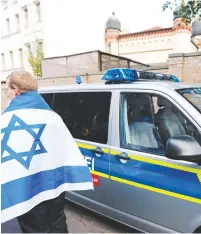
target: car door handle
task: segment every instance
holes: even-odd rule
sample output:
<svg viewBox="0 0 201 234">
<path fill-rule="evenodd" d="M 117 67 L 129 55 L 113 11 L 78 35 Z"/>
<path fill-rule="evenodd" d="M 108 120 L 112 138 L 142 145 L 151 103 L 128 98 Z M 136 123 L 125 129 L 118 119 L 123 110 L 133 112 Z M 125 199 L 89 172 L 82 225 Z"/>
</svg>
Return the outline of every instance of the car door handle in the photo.
<svg viewBox="0 0 201 234">
<path fill-rule="evenodd" d="M 93 152 L 96 154 L 103 155 L 104 154 L 103 150 L 99 147 L 94 148 L 96 149 L 92 149 L 92 153 Z"/>
<path fill-rule="evenodd" d="M 130 160 L 130 158 L 127 154 L 123 152 L 123 153 L 115 155 L 117 157 L 120 159 L 126 160 Z"/>
</svg>

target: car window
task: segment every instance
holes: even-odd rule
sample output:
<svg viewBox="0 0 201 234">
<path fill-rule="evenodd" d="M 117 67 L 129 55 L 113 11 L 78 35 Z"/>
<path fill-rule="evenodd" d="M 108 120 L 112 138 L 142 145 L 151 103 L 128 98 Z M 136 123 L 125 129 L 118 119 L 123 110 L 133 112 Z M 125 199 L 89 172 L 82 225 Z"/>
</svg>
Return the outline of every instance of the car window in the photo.
<svg viewBox="0 0 201 234">
<path fill-rule="evenodd" d="M 181 89 L 180 89 L 176 91 L 181 95 L 189 102 L 201 113 L 201 87 L 191 87 L 193 88 Z"/>
<path fill-rule="evenodd" d="M 189 120 L 186 116 L 184 116 L 180 110 L 173 104 L 168 100 L 165 98 L 161 96 L 154 96 L 153 94 L 152 98 L 157 100 L 157 109 L 156 107 L 154 111 L 155 117 L 155 124 L 157 127 L 162 140 L 164 144 L 166 144 L 169 138 L 172 137 L 180 135 L 188 135 L 192 137 L 196 140 L 197 140 L 200 145 L 201 143 L 201 135 L 199 131 L 196 128 Z"/>
<path fill-rule="evenodd" d="M 53 109 L 60 115 L 70 131 L 73 137 L 78 139 L 95 142 L 106 144 L 108 140 L 108 129 L 110 106 L 111 96 L 111 92 L 82 92 L 80 93 L 56 93 L 55 95 Z"/>
<path fill-rule="evenodd" d="M 44 93 L 46 94 L 42 94 L 40 95 L 44 98 L 45 102 L 50 106 L 51 109 L 53 106 L 53 102 L 54 94 L 52 93 Z"/>
<path fill-rule="evenodd" d="M 161 96 L 149 94 L 141 93 L 121 93 L 120 120 L 120 131 L 121 147 L 135 150 L 145 152 L 153 153 L 157 154 L 164 155 L 165 146 L 169 138 L 180 135 L 189 135 L 193 137 L 201 144 L 200 132 L 195 128 L 192 124 L 170 101 Z"/>
</svg>

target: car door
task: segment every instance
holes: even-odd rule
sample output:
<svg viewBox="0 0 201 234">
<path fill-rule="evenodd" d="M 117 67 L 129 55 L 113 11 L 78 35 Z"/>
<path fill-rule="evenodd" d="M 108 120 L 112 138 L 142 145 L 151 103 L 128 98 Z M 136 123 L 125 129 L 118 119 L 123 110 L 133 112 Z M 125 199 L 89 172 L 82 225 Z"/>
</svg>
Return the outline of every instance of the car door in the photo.
<svg viewBox="0 0 201 234">
<path fill-rule="evenodd" d="M 111 96 L 111 92 L 82 92 L 60 93 L 55 93 L 53 109 L 63 118 L 63 120 L 69 129 L 72 135 L 75 139 L 82 153 L 86 160 L 92 175 L 94 186 L 94 191 L 81 191 L 74 193 L 67 193 L 68 198 L 80 204 L 104 214 L 113 217 L 114 211 L 112 204 L 111 191 L 109 176 L 109 156 L 110 146 L 108 145 L 109 139 L 109 125 Z"/>
<path fill-rule="evenodd" d="M 162 94 L 156 94 L 154 92 L 144 92 L 124 92 L 116 93 L 116 99 L 121 103 L 116 102 L 116 108 L 113 115 L 119 116 L 118 120 L 113 124 L 112 133 L 118 136 L 112 143 L 110 162 L 110 173 L 113 199 L 116 217 L 119 220 L 146 232 L 166 232 L 173 231 L 190 232 L 193 225 L 201 223 L 201 186 L 200 175 L 201 167 L 194 163 L 179 161 L 175 161 L 165 158 L 164 153 L 165 145 L 167 141 L 167 134 L 162 134 L 166 131 L 174 135 L 184 134 L 191 135 L 201 144 L 201 136 L 199 131 L 183 113 L 178 107 L 173 99 Z M 157 123 L 158 119 L 162 122 L 158 115 L 161 110 L 166 110 L 165 116 L 170 120 L 168 125 Z M 169 110 L 164 109 L 168 106 Z M 170 125 L 171 130 L 167 129 Z"/>
</svg>

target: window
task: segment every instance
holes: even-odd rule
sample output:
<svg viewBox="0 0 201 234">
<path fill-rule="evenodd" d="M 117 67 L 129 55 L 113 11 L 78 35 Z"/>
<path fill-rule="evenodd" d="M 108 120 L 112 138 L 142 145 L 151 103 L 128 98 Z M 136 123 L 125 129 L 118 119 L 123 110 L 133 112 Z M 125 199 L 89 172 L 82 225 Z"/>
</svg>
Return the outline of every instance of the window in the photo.
<svg viewBox="0 0 201 234">
<path fill-rule="evenodd" d="M 2 0 L 1 2 L 5 10 L 8 6 L 8 0 Z"/>
<path fill-rule="evenodd" d="M 23 7 L 24 17 L 24 27 L 27 27 L 28 25 L 28 10 L 26 6 L 24 9 Z"/>
<path fill-rule="evenodd" d="M 28 42 L 25 46 L 26 46 L 28 54 L 31 50 L 31 46 Z"/>
<path fill-rule="evenodd" d="M 201 113 L 201 87 L 192 87 L 194 88 L 180 89 L 176 91 L 181 95 L 189 102 Z"/>
<path fill-rule="evenodd" d="M 1 71 L 4 71 L 5 69 L 5 58 L 3 52 L 1 55 Z"/>
<path fill-rule="evenodd" d="M 40 2 L 36 2 L 38 3 L 35 3 L 36 8 L 36 12 L 37 22 L 41 22 L 41 15 Z"/>
<path fill-rule="evenodd" d="M 9 34 L 10 34 L 10 20 L 8 19 L 6 19 L 6 33 Z"/>
<path fill-rule="evenodd" d="M 49 108 L 53 108 L 53 104 L 54 94 L 50 93 L 46 94 L 41 94 L 41 95 L 49 106 L 51 107 Z"/>
<path fill-rule="evenodd" d="M 39 44 L 39 47 L 42 52 L 43 52 L 43 42 L 41 41 L 37 44 Z"/>
<path fill-rule="evenodd" d="M 20 14 L 16 14 L 15 16 L 16 26 L 16 31 L 19 31 L 20 29 L 19 15 Z"/>
<path fill-rule="evenodd" d="M 62 117 L 64 122 L 67 126 L 73 137 L 79 139 L 95 142 L 102 143 L 104 144 L 108 142 L 108 131 L 109 115 L 111 96 L 111 92 L 90 92 L 88 93 L 84 92 L 79 93 L 61 93 L 55 94 L 53 109 Z"/>
<path fill-rule="evenodd" d="M 10 59 L 10 67 L 11 69 L 14 68 L 13 54 L 13 52 L 11 51 L 9 51 Z"/>
<path fill-rule="evenodd" d="M 19 55 L 20 67 L 23 67 L 23 53 L 22 49 L 19 49 Z"/>
<path fill-rule="evenodd" d="M 188 119 L 168 100 L 161 96 L 149 94 L 139 93 L 124 93 L 121 97 L 120 119 L 121 147 L 135 150 L 163 155 L 164 153 L 165 146 L 169 138 L 180 135 L 187 135 L 191 136 L 198 141 L 201 146 L 201 135 Z"/>
<path fill-rule="evenodd" d="M 169 38 L 167 42 L 170 43 L 173 41 L 170 39 Z"/>
</svg>

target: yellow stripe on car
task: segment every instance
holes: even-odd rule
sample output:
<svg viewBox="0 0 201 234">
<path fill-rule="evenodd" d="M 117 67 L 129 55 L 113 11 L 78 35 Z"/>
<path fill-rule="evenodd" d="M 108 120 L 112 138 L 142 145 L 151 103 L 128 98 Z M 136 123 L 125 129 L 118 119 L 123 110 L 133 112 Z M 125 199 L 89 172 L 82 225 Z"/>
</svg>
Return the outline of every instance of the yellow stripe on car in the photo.
<svg viewBox="0 0 201 234">
<path fill-rule="evenodd" d="M 119 178 L 111 176 L 110 178 L 115 181 L 129 185 L 137 187 L 143 189 L 151 191 L 157 193 L 165 195 L 176 198 L 196 203 L 201 204 L 201 199 L 199 199 L 195 198 L 180 194 L 172 192 L 149 186 L 134 182 Z"/>
<path fill-rule="evenodd" d="M 92 171 L 91 169 L 91 173 L 95 175 L 97 175 L 101 177 L 110 179 L 117 182 L 125 184 L 139 188 L 151 191 L 157 193 L 172 197 L 184 200 L 195 203 L 200 204 L 201 204 L 201 199 L 199 199 L 184 195 L 169 191 L 161 189 L 146 185 L 138 183 L 131 181 L 116 177 L 112 176 L 110 176 L 107 174 L 101 173 L 96 171 Z M 201 180 L 201 177 L 200 178 Z"/>
</svg>

